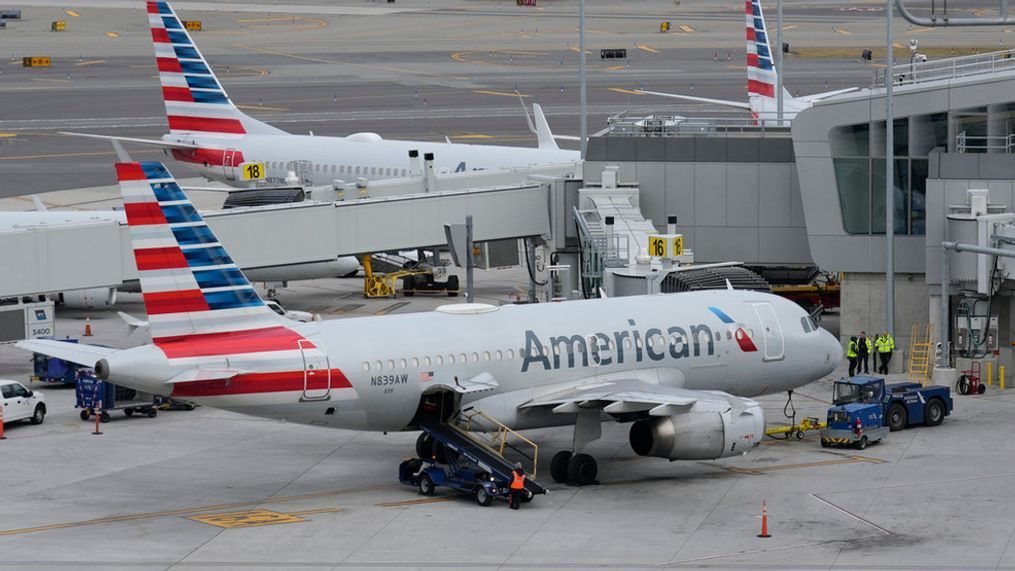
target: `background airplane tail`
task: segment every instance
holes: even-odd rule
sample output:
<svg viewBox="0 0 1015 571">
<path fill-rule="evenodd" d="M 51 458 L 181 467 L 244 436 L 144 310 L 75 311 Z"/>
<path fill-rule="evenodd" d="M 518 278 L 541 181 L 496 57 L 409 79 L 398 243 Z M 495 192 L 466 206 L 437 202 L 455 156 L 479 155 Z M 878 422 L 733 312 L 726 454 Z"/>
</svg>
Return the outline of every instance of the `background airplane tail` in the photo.
<svg viewBox="0 0 1015 571">
<path fill-rule="evenodd" d="M 152 339 L 156 344 L 189 336 L 210 334 L 208 343 L 221 334 L 279 329 L 286 322 L 266 306 L 165 167 L 159 162 L 116 163 L 118 176 Z"/>
<path fill-rule="evenodd" d="M 748 93 L 751 100 L 758 98 L 776 98 L 777 77 L 763 13 L 759 0 L 746 0 L 746 33 L 748 84 Z M 784 91 L 784 97 L 789 94 Z"/>
<path fill-rule="evenodd" d="M 158 1 L 147 1 L 147 9 L 169 127 L 170 134 L 196 134 L 226 137 L 240 137 L 246 134 L 285 134 L 283 131 L 243 114 L 231 101 L 169 3 Z"/>
</svg>

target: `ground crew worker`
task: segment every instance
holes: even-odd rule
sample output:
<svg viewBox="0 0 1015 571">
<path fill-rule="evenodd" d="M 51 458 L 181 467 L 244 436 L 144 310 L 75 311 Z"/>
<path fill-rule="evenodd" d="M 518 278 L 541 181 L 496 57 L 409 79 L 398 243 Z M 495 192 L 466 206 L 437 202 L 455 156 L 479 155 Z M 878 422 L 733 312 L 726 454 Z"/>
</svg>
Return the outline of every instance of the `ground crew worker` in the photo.
<svg viewBox="0 0 1015 571">
<path fill-rule="evenodd" d="M 859 373 L 862 365 L 862 372 L 865 374 L 869 374 L 869 357 L 872 352 L 872 345 L 871 340 L 867 337 L 865 332 L 861 331 L 860 337 L 858 339 L 858 348 L 857 352 L 858 356 L 858 361 L 857 372 Z"/>
<path fill-rule="evenodd" d="M 849 362 L 849 376 L 852 377 L 855 375 L 857 363 L 858 351 L 858 344 L 856 336 L 851 336 L 847 349 L 847 358 Z"/>
<path fill-rule="evenodd" d="M 512 472 L 512 481 L 509 487 L 510 496 L 509 497 L 509 507 L 516 510 L 519 509 L 525 489 L 525 481 L 526 477 L 521 463 L 517 462 Z"/>
<path fill-rule="evenodd" d="M 877 371 L 882 374 L 888 374 L 889 363 L 891 359 L 895 346 L 895 342 L 893 336 L 888 333 L 888 331 L 884 331 L 875 341 L 875 346 L 877 354 L 880 358 L 880 365 Z"/>
</svg>

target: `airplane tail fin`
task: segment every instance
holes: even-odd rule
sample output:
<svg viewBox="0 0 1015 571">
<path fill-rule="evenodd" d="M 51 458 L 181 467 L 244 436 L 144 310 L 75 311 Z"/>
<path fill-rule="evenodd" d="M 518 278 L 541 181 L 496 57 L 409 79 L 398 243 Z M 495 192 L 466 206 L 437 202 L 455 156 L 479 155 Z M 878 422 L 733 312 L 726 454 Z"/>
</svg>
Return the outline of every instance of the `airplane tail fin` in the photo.
<svg viewBox="0 0 1015 571">
<path fill-rule="evenodd" d="M 777 77 L 772 53 L 760 0 L 746 0 L 746 33 L 748 85 L 748 91 L 749 97 L 752 101 L 757 98 L 776 98 Z M 787 91 L 784 96 L 788 95 Z"/>
<path fill-rule="evenodd" d="M 241 112 L 231 101 L 175 12 L 167 1 L 147 1 L 147 10 L 169 127 L 170 134 L 196 134 L 232 138 L 240 137 L 246 134 L 285 134 L 281 130 L 254 119 Z"/>
<path fill-rule="evenodd" d="M 200 334 L 210 344 L 221 334 L 281 328 L 286 322 L 266 306 L 165 167 L 159 162 L 125 162 L 115 164 L 122 195 L 151 335 L 156 344 Z"/>
<path fill-rule="evenodd" d="M 535 126 L 538 144 L 538 148 L 543 149 L 558 150 L 559 148 L 541 107 L 538 103 L 533 103 L 533 111 L 535 118 Z"/>
</svg>

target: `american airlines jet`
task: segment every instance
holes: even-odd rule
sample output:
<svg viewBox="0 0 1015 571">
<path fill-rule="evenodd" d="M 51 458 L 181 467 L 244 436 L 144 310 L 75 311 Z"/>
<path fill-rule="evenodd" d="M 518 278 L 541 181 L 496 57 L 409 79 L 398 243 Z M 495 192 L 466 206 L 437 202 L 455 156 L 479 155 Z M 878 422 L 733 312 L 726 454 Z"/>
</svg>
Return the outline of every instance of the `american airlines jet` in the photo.
<svg viewBox="0 0 1015 571">
<path fill-rule="evenodd" d="M 574 451 L 560 451 L 550 465 L 555 479 L 588 483 L 596 478 L 596 462 L 582 447 L 599 438 L 602 421 L 631 422 L 630 441 L 635 453 L 670 459 L 711 459 L 743 454 L 758 445 L 764 433 L 764 412 L 752 396 L 786 391 L 830 374 L 842 358 L 838 339 L 816 325 L 798 304 L 764 292 L 727 290 L 627 297 L 520 306 L 449 305 L 430 312 L 297 323 L 281 317 L 267 308 L 164 166 L 157 162 L 116 164 L 153 343 L 125 350 L 50 340 L 22 340 L 16 346 L 96 368 L 96 375 L 113 383 L 239 413 L 329 427 L 373 431 L 406 431 L 450 424 L 463 409 L 482 410 L 513 429 L 574 425 Z"/>
<path fill-rule="evenodd" d="M 778 103 L 776 93 L 777 77 L 760 0 L 746 0 L 746 44 L 748 102 L 715 99 L 677 94 L 638 90 L 642 93 L 680 99 L 748 110 L 754 118 L 763 120 L 768 124 L 778 124 Z M 849 88 L 809 95 L 794 97 L 783 87 L 783 120 L 789 122 L 801 111 L 810 107 L 817 101 L 853 91 L 858 88 Z"/>
<path fill-rule="evenodd" d="M 407 176 L 410 168 L 408 154 L 409 150 L 434 154 L 434 171 L 454 172 L 573 162 L 580 159 L 580 152 L 559 149 L 540 107 L 534 104 L 538 148 L 531 148 L 392 140 L 386 140 L 376 133 L 357 133 L 342 137 L 332 137 L 290 134 L 244 114 L 234 105 L 169 3 L 148 1 L 147 9 L 170 133 L 157 140 L 87 135 L 170 148 L 175 159 L 192 164 L 206 178 L 244 187 L 251 177 L 281 184 L 290 170 L 316 185 L 331 184 L 336 178 L 351 182 L 359 178 L 378 179 Z M 246 178 L 241 171 L 246 164 L 263 165 L 266 172 L 247 173 Z"/>
</svg>

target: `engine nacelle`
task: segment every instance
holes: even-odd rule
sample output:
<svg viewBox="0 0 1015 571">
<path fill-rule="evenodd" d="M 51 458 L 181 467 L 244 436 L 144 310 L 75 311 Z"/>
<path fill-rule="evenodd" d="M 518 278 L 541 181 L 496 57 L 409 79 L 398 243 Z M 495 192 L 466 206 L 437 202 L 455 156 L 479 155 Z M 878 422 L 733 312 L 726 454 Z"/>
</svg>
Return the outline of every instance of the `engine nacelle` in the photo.
<svg viewBox="0 0 1015 571">
<path fill-rule="evenodd" d="M 764 414 L 759 404 L 753 401 L 745 401 L 751 404 L 734 418 L 732 411 L 722 412 L 692 412 L 637 421 L 632 425 L 629 435 L 630 443 L 634 452 L 640 455 L 667 458 L 671 460 L 704 460 L 721 458 L 745 453 L 760 444 L 764 431 Z"/>
<path fill-rule="evenodd" d="M 117 289 L 113 288 L 90 288 L 86 289 L 69 291 L 60 293 L 57 297 L 57 301 L 66 307 L 80 309 L 89 309 L 115 306 Z"/>
</svg>

